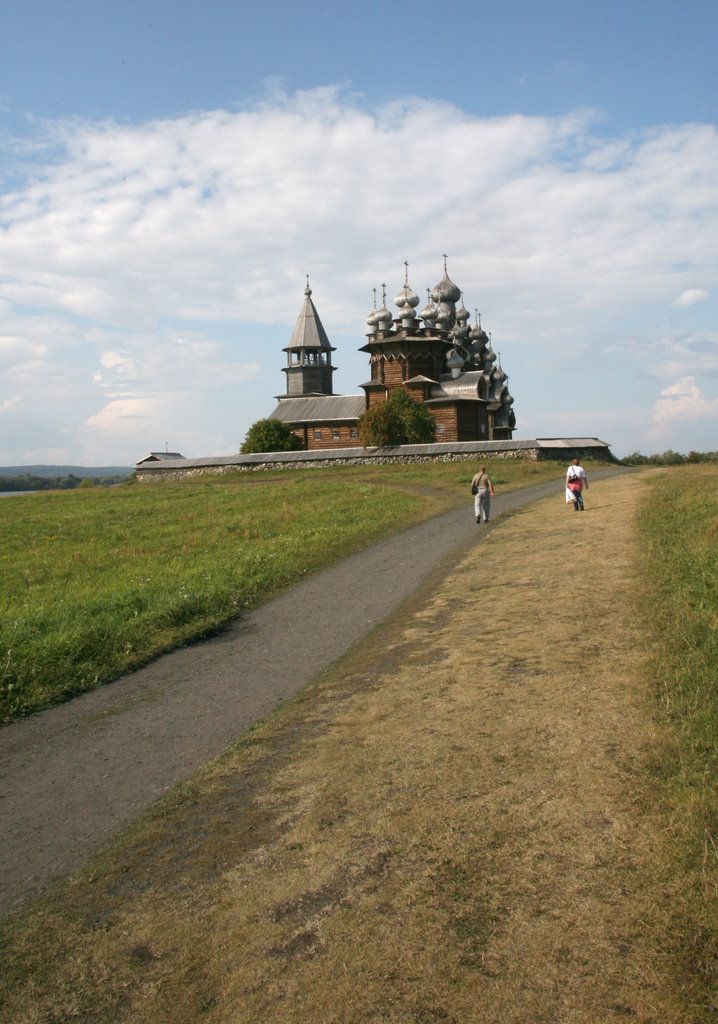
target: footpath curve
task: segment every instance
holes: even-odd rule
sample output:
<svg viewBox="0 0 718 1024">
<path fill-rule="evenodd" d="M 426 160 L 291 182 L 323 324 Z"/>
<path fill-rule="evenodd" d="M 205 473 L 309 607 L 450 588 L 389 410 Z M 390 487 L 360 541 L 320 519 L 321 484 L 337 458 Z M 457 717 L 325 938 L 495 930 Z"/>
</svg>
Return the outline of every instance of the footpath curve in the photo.
<svg viewBox="0 0 718 1024">
<path fill-rule="evenodd" d="M 166 792 L 219 753 L 279 703 L 293 696 L 395 610 L 433 576 L 443 574 L 468 548 L 492 535 L 492 524 L 476 527 L 469 499 L 465 505 L 384 540 L 316 574 L 236 622 L 217 638 L 171 653 L 116 682 L 3 728 L 0 734 L 0 807 L 3 819 L 3 842 L 0 847 L 0 916 L 10 913 L 45 890 L 53 881 L 79 868 L 87 858 Z M 494 518 L 563 490 L 561 478 L 496 497 L 491 507 Z M 616 467 L 591 473 L 592 479 L 623 472 Z"/>
</svg>

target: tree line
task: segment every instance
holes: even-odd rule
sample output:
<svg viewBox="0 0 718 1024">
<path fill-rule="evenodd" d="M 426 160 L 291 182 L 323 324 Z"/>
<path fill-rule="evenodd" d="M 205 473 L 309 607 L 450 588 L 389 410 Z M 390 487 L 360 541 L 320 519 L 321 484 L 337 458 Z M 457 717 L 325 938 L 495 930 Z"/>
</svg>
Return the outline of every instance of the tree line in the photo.
<svg viewBox="0 0 718 1024">
<path fill-rule="evenodd" d="M 126 483 L 129 478 L 125 475 L 115 475 L 95 477 L 81 477 L 71 474 L 56 476 L 40 476 L 32 474 L 21 474 L 23 475 L 4 476 L 0 475 L 0 491 L 9 492 L 51 490 L 67 490 L 82 487 L 105 486 L 111 486 L 122 483 Z"/>
<path fill-rule="evenodd" d="M 643 455 L 639 452 L 635 452 L 620 460 L 624 465 L 653 465 L 663 466 L 718 462 L 718 452 L 703 452 L 691 451 L 686 455 L 669 449 L 661 454 Z"/>
</svg>

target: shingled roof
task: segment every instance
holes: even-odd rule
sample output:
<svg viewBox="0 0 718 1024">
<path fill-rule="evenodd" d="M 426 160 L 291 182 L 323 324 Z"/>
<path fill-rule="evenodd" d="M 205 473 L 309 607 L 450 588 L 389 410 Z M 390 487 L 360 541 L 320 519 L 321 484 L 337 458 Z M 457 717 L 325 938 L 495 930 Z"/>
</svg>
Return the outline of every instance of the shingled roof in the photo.
<svg viewBox="0 0 718 1024">
<path fill-rule="evenodd" d="M 268 418 L 288 423 L 298 423 L 354 421 L 365 411 L 366 401 L 364 395 L 340 395 L 336 396 L 317 396 L 290 398 L 285 398 L 280 401 Z"/>
<path fill-rule="evenodd" d="M 334 351 L 311 298 L 312 292 L 308 284 L 304 292 L 305 298 L 288 345 L 283 351 L 305 348 L 311 349 L 324 348 Z"/>
</svg>

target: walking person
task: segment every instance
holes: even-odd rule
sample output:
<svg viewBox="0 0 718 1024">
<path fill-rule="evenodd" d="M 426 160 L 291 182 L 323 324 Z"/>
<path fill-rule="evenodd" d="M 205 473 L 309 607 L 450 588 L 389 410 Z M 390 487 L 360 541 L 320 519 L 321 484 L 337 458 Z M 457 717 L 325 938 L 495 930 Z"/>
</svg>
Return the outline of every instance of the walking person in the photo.
<svg viewBox="0 0 718 1024">
<path fill-rule="evenodd" d="M 576 512 L 584 510 L 584 502 L 582 494 L 583 488 L 588 489 L 588 480 L 585 471 L 581 465 L 578 458 L 574 458 L 567 469 L 566 480 L 566 499 L 567 503 L 572 501 Z"/>
<path fill-rule="evenodd" d="M 479 472 L 473 477 L 471 485 L 472 492 L 475 496 L 474 501 L 474 509 L 477 524 L 489 521 L 490 513 L 490 499 L 495 496 L 494 486 L 490 478 L 487 473 L 485 466 L 481 466 Z"/>
</svg>

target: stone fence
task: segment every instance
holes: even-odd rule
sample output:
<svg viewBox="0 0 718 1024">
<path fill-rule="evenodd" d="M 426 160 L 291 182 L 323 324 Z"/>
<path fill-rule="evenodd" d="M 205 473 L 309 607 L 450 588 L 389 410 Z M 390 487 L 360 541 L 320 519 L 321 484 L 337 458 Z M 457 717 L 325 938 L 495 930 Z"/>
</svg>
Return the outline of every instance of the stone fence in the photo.
<svg viewBox="0 0 718 1024">
<path fill-rule="evenodd" d="M 142 482 L 173 481 L 189 479 L 208 474 L 219 475 L 231 473 L 365 465 L 410 464 L 433 462 L 471 461 L 476 462 L 482 459 L 518 459 L 570 461 L 573 457 L 611 462 L 615 460 L 607 443 L 594 438 L 540 439 L 528 441 L 468 442 L 411 445 L 377 448 L 359 448 L 259 454 L 190 459 L 180 458 L 165 458 L 155 455 L 135 465 L 137 479 Z"/>
</svg>

